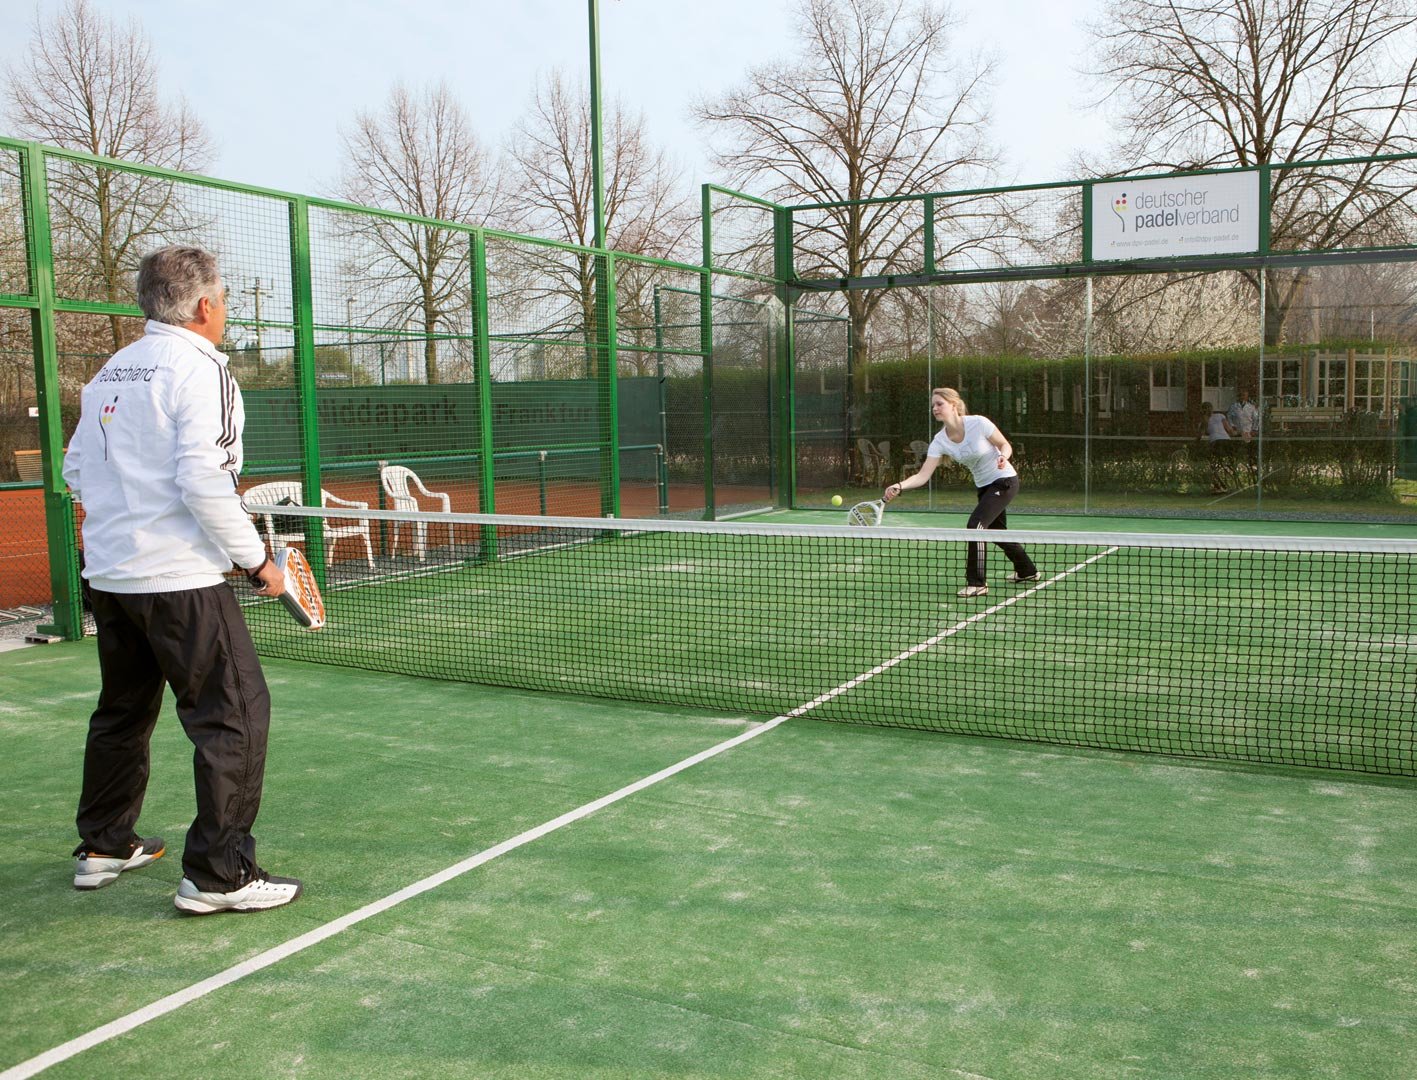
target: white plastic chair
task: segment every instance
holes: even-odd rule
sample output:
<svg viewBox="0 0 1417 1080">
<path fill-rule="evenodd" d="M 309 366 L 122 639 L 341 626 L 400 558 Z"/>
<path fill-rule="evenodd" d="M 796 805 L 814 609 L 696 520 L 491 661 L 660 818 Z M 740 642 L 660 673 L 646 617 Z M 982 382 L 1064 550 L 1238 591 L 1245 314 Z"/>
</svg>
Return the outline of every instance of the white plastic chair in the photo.
<svg viewBox="0 0 1417 1080">
<path fill-rule="evenodd" d="M 891 482 L 893 474 L 891 452 L 891 444 L 887 439 L 878 443 L 876 447 L 878 475 L 878 482 L 882 487 Z"/>
<path fill-rule="evenodd" d="M 866 484 L 875 485 L 880 483 L 884 473 L 883 464 L 880 452 L 877 446 L 864 437 L 858 437 L 857 442 L 857 450 L 860 458 L 862 479 Z"/>
<path fill-rule="evenodd" d="M 928 455 L 929 444 L 923 440 L 912 440 L 909 444 L 909 460 L 906 465 L 912 474 L 919 471 L 923 465 Z"/>
<path fill-rule="evenodd" d="M 299 481 L 272 481 L 252 486 L 242 496 L 243 504 L 269 506 L 280 505 L 284 499 L 295 505 L 303 505 L 303 487 Z M 357 536 L 362 537 L 366 551 L 366 559 L 371 571 L 374 567 L 369 520 L 362 519 L 346 524 L 336 524 L 349 519 L 330 519 L 325 522 L 323 533 L 325 541 L 327 565 L 333 563 L 334 548 L 339 539 Z M 277 532 L 275 522 L 276 513 L 263 511 L 258 514 L 264 521 L 266 540 L 272 551 L 295 542 L 304 542 L 304 532 Z M 321 507 L 368 509 L 368 503 L 341 499 L 321 488 Z"/>
<path fill-rule="evenodd" d="M 418 499 L 409 488 L 415 488 L 425 498 L 439 500 L 441 513 L 451 513 L 450 497 L 447 493 L 428 490 L 414 471 L 406 466 L 386 465 L 380 469 L 381 484 L 395 511 L 417 511 L 421 509 Z M 414 522 L 414 548 L 417 558 L 422 562 L 426 556 L 426 544 L 428 525 L 426 521 Z M 396 555 L 400 528 L 404 523 L 395 521 L 390 555 Z M 450 523 L 448 529 L 450 547 L 454 542 L 454 528 Z"/>
</svg>

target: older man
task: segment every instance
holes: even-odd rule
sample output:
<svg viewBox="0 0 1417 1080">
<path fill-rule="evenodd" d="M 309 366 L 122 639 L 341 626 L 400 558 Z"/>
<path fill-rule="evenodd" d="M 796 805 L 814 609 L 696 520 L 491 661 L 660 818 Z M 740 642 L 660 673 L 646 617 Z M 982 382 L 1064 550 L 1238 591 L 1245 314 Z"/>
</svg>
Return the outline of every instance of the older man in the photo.
<svg viewBox="0 0 1417 1080">
<path fill-rule="evenodd" d="M 1240 388 L 1237 400 L 1231 404 L 1227 414 L 1227 419 L 1243 440 L 1250 441 L 1259 431 L 1260 414 L 1257 405 L 1251 400 L 1250 391 L 1246 388 Z"/>
<path fill-rule="evenodd" d="M 241 612 L 223 574 L 243 567 L 265 595 L 280 595 L 285 583 L 239 500 L 236 481 L 242 462 L 243 405 L 220 344 L 226 324 L 225 292 L 214 256 L 195 247 L 169 246 L 144 257 L 138 275 L 138 303 L 148 318 L 144 337 L 113 355 L 83 391 L 81 418 L 65 458 L 64 477 L 84 508 L 85 577 L 91 588 L 102 682 L 98 705 L 90 720 L 77 822 L 75 888 L 98 889 L 165 854 L 162 839 L 140 837 L 135 831 L 149 776 L 149 745 L 166 685 L 172 687 L 184 732 L 193 743 L 197 815 L 187 833 L 176 908 L 191 914 L 261 910 L 287 904 L 301 893 L 300 881 L 269 875 L 256 864 L 252 829 L 261 801 L 270 712 L 269 692 Z"/>
</svg>

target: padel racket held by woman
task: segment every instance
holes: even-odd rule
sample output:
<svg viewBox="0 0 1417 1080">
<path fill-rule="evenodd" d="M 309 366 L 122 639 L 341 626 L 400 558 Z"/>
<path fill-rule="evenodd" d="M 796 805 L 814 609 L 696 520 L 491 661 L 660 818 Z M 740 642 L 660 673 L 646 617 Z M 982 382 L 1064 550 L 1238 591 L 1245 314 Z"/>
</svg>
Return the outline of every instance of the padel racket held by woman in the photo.
<svg viewBox="0 0 1417 1080">
<path fill-rule="evenodd" d="M 881 521 L 884 509 L 884 501 L 879 500 L 856 503 L 848 512 L 848 524 L 855 526 L 864 526 L 868 527 L 878 525 Z"/>
</svg>

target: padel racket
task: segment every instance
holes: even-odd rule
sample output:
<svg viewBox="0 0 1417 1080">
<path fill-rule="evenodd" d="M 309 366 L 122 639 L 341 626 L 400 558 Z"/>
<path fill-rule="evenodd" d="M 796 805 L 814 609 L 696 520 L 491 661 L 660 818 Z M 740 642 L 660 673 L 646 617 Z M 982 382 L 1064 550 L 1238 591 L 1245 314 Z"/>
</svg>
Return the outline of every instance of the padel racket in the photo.
<svg viewBox="0 0 1417 1080">
<path fill-rule="evenodd" d="M 849 525 L 868 527 L 878 525 L 881 521 L 884 509 L 884 501 L 880 500 L 859 502 L 851 507 L 847 515 Z"/>
<path fill-rule="evenodd" d="M 319 588 L 308 562 L 299 549 L 287 546 L 280 549 L 272 556 L 272 562 L 285 574 L 285 588 L 278 598 L 297 622 L 305 629 L 316 630 L 324 626 L 326 620 L 324 604 Z M 252 585 L 260 585 L 259 579 L 252 577 Z"/>
</svg>

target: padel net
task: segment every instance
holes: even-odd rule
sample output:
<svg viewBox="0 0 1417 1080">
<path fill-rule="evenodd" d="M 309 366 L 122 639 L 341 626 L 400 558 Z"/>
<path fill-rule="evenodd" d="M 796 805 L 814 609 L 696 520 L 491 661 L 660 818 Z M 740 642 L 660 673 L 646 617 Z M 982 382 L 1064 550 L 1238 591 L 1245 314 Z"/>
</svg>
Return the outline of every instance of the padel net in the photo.
<svg viewBox="0 0 1417 1080">
<path fill-rule="evenodd" d="M 394 533 L 425 527 L 426 546 L 398 544 L 398 554 L 338 561 L 324 569 L 325 627 L 305 633 L 276 605 L 241 590 L 257 645 L 268 655 L 413 675 L 769 716 L 786 715 L 1076 746 L 1417 776 L 1417 541 L 1011 531 L 1007 538 L 1025 544 L 1041 572 L 1038 581 L 1006 583 L 1007 560 L 991 550 L 989 594 L 966 600 L 956 596 L 968 550 L 981 536 L 970 530 L 383 512 L 284 507 L 313 528 L 367 521 L 387 553 Z"/>
</svg>

